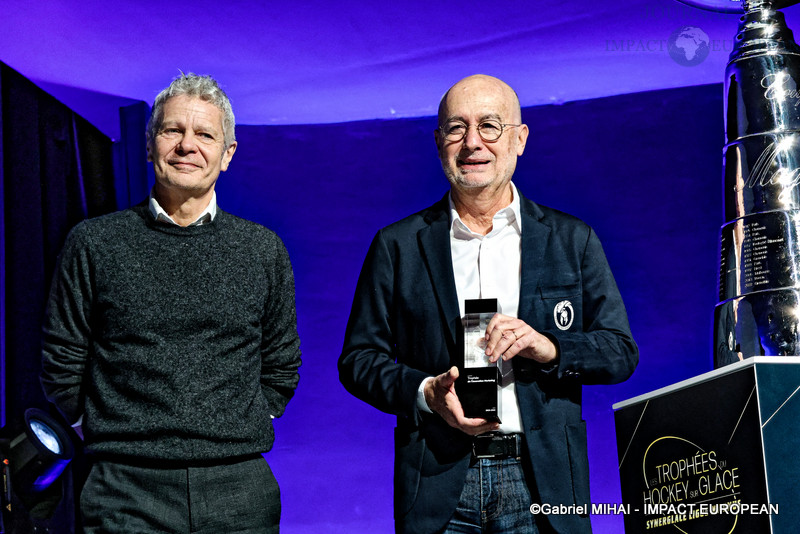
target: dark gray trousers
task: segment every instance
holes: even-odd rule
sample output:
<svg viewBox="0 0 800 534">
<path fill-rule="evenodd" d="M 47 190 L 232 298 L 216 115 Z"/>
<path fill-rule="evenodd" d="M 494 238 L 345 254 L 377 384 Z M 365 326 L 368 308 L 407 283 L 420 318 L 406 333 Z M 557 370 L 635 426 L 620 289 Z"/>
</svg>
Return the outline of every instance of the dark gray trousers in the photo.
<svg viewBox="0 0 800 534">
<path fill-rule="evenodd" d="M 80 498 L 83 526 L 86 534 L 135 534 L 158 533 L 193 534 L 275 534 L 279 533 L 280 507 L 280 490 L 268 464 L 260 457 L 222 465 L 174 468 L 126 464 L 99 460 L 94 462 Z"/>
</svg>

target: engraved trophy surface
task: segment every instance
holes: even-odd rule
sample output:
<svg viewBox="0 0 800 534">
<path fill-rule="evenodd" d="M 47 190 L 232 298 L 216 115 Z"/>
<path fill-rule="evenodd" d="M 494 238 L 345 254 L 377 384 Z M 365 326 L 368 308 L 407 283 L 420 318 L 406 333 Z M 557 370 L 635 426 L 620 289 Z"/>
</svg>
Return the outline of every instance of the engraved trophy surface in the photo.
<svg viewBox="0 0 800 534">
<path fill-rule="evenodd" d="M 746 0 L 739 3 L 739 27 L 726 71 L 724 103 L 725 108 L 724 187 L 724 224 L 721 229 L 719 301 L 715 311 L 715 368 L 755 355 L 800 355 L 800 84 L 800 50 L 778 9 L 798 2 L 794 1 Z M 722 4 L 727 8 L 734 2 L 724 0 L 693 2 L 714 10 Z"/>
</svg>

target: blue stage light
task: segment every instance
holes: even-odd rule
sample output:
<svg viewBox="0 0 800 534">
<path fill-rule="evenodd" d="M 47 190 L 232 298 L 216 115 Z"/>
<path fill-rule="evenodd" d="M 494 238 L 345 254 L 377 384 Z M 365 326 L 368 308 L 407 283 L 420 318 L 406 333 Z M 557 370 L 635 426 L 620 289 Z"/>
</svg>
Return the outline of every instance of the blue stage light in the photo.
<svg viewBox="0 0 800 534">
<path fill-rule="evenodd" d="M 43 411 L 31 408 L 25 412 L 25 430 L 9 443 L 7 456 L 11 478 L 14 485 L 14 491 L 25 493 L 38 493 L 48 488 L 62 473 L 74 456 L 74 447 L 67 432 L 60 423 Z"/>
<path fill-rule="evenodd" d="M 62 448 L 61 444 L 55 431 L 54 431 L 43 422 L 36 420 L 31 420 L 30 425 L 31 429 L 34 434 L 47 449 L 57 455 L 61 454 Z"/>
</svg>

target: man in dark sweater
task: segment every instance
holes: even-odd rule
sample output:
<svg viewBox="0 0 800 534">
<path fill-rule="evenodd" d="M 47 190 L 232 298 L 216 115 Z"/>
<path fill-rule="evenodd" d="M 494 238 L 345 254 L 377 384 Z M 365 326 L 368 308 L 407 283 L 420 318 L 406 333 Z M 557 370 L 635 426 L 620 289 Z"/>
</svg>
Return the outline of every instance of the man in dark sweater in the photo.
<svg viewBox="0 0 800 534">
<path fill-rule="evenodd" d="M 253 533 L 277 532 L 280 515 L 279 487 L 261 454 L 273 446 L 272 418 L 281 416 L 297 385 L 300 354 L 296 323 L 293 274 L 287 253 L 279 237 L 264 227 L 228 214 L 217 207 L 214 187 L 220 172 L 226 170 L 236 149 L 231 102 L 211 77 L 191 75 L 178 76 L 156 99 L 148 127 L 148 158 L 154 165 L 156 182 L 148 201 L 129 209 L 80 223 L 69 234 L 56 269 L 44 325 L 42 384 L 47 395 L 71 423 L 81 424 L 92 465 L 80 502 L 86 533 L 176 532 Z"/>
</svg>

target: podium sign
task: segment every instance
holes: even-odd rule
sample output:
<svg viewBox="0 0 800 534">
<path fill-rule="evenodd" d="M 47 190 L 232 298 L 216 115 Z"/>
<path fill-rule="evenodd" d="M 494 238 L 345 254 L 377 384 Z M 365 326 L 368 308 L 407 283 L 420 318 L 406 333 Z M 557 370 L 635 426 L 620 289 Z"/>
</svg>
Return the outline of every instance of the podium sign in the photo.
<svg viewBox="0 0 800 534">
<path fill-rule="evenodd" d="M 755 357 L 614 405 L 622 499 L 625 505 L 625 533 L 736 534 L 794 532 L 800 520 L 800 505 L 797 498 L 797 481 L 800 476 L 800 433 L 796 429 L 800 416 L 800 357 Z"/>
</svg>

